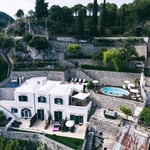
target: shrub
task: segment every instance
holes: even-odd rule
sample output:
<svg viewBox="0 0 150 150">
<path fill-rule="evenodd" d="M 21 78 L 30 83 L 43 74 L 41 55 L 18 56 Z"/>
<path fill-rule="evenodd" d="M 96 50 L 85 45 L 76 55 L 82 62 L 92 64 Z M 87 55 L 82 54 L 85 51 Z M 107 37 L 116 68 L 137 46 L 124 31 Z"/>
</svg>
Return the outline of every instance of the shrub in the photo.
<svg viewBox="0 0 150 150">
<path fill-rule="evenodd" d="M 0 111 L 0 121 L 2 122 L 6 120 L 6 116 L 4 115 L 3 111 Z"/>
<path fill-rule="evenodd" d="M 29 44 L 30 46 L 36 48 L 38 50 L 44 50 L 48 48 L 49 46 L 49 44 L 46 38 L 45 37 L 35 36 L 30 40 Z"/>
<path fill-rule="evenodd" d="M 23 40 L 28 43 L 32 38 L 32 35 L 30 33 L 26 32 L 23 36 Z"/>
<path fill-rule="evenodd" d="M 141 113 L 140 116 L 140 121 L 144 122 L 145 125 L 150 125 L 150 108 L 149 107 L 145 107 Z"/>
<path fill-rule="evenodd" d="M 37 114 L 36 114 L 31 118 L 30 123 L 29 127 L 30 126 L 31 128 L 37 119 Z"/>
<path fill-rule="evenodd" d="M 78 53 L 79 51 L 79 49 L 81 49 L 80 45 L 76 44 L 68 44 L 67 49 L 68 52 L 71 53 Z"/>
</svg>

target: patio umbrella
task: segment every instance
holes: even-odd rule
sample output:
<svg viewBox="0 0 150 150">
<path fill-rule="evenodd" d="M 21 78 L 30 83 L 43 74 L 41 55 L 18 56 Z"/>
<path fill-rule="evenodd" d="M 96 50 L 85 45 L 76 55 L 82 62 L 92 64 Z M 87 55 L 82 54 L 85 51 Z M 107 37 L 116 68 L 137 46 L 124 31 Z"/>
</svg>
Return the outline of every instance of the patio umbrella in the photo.
<svg viewBox="0 0 150 150">
<path fill-rule="evenodd" d="M 66 122 L 65 125 L 70 128 L 74 126 L 74 121 L 72 120 L 70 120 Z"/>
</svg>

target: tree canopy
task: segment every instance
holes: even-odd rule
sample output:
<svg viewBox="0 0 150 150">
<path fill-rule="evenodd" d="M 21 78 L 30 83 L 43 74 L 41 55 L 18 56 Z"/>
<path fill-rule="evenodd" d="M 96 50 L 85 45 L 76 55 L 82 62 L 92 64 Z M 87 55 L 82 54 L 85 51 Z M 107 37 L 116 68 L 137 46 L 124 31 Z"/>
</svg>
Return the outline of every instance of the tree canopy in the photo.
<svg viewBox="0 0 150 150">
<path fill-rule="evenodd" d="M 120 71 L 120 68 L 123 67 L 124 63 L 125 65 L 125 62 L 122 56 L 122 50 L 118 48 L 113 48 L 115 49 L 104 51 L 103 54 L 103 62 L 105 65 L 109 64 L 107 65 L 112 65 L 112 67 L 114 67 L 116 71 Z"/>
<path fill-rule="evenodd" d="M 21 9 L 19 9 L 16 14 L 17 17 L 22 19 L 24 15 L 24 11 Z"/>
<path fill-rule="evenodd" d="M 128 119 L 128 116 L 132 116 L 132 110 L 129 108 L 124 106 L 120 106 L 120 110 L 127 116 Z"/>
<path fill-rule="evenodd" d="M 44 37 L 39 36 L 35 36 L 29 41 L 29 45 L 36 48 L 38 50 L 46 50 L 49 46 L 49 44 L 46 38 Z"/>
<path fill-rule="evenodd" d="M 45 3 L 45 0 L 36 0 L 35 13 L 35 14 L 38 20 L 39 19 L 44 18 L 44 17 L 48 17 L 48 3 Z"/>
<path fill-rule="evenodd" d="M 145 107 L 141 113 L 140 116 L 140 120 L 144 122 L 145 123 L 143 124 L 150 125 L 150 108 L 149 107 Z"/>
</svg>

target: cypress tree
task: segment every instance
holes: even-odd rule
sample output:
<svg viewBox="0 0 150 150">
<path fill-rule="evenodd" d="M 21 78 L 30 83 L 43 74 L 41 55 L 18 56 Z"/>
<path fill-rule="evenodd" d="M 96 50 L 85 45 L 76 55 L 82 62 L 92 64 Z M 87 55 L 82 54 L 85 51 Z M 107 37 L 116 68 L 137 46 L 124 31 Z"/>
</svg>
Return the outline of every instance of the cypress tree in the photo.
<svg viewBox="0 0 150 150">
<path fill-rule="evenodd" d="M 97 15 L 98 11 L 98 7 L 97 0 L 94 0 L 93 11 L 93 34 L 94 36 L 98 35 L 97 26 L 98 20 Z"/>
<path fill-rule="evenodd" d="M 106 22 L 107 13 L 106 15 L 107 12 L 106 11 L 106 0 L 104 0 L 104 1 L 101 14 L 100 17 L 100 34 L 101 36 L 105 36 L 105 32 Z"/>
</svg>

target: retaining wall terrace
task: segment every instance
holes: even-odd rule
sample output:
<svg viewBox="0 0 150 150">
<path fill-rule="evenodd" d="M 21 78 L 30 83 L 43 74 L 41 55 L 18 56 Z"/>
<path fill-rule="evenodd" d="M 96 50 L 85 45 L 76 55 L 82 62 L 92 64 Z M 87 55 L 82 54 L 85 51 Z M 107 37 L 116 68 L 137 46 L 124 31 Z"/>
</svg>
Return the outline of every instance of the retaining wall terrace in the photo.
<svg viewBox="0 0 150 150">
<path fill-rule="evenodd" d="M 110 108 L 116 111 L 121 112 L 120 110 L 120 106 L 123 106 L 121 105 L 131 108 L 131 109 L 134 114 L 135 109 L 137 106 L 142 107 L 143 107 L 144 103 L 134 101 L 121 98 L 114 97 L 108 96 L 102 94 L 98 94 L 92 91 L 91 92 L 91 97 L 94 99 L 98 106 L 105 108 L 108 108 L 106 109 Z"/>
<path fill-rule="evenodd" d="M 81 46 L 80 52 L 84 54 L 84 55 L 88 55 L 91 54 L 100 50 L 100 47 L 98 46 L 94 46 L 93 44 L 89 43 L 75 43 L 78 44 Z M 52 46 L 52 50 L 59 52 L 66 52 L 67 46 L 69 43 L 72 43 L 70 42 L 65 42 L 57 41 L 53 41 L 51 42 Z"/>
<path fill-rule="evenodd" d="M 123 85 L 125 80 L 129 80 L 130 82 L 134 83 L 134 81 L 137 77 L 138 78 L 140 79 L 141 73 L 129 73 L 119 72 L 105 71 L 89 70 L 84 70 L 85 73 L 94 79 L 99 81 L 100 84 L 104 84 L 105 83 L 112 86 L 121 86 Z"/>
<path fill-rule="evenodd" d="M 9 139 L 13 139 L 26 140 L 35 142 L 39 142 L 43 144 L 46 144 L 48 148 L 48 150 L 73 150 L 73 149 L 62 144 L 48 138 L 40 134 L 34 133 L 17 132 L 13 131 L 8 131 L 6 132 L 0 132 L 0 136 L 1 135 Z"/>
</svg>

